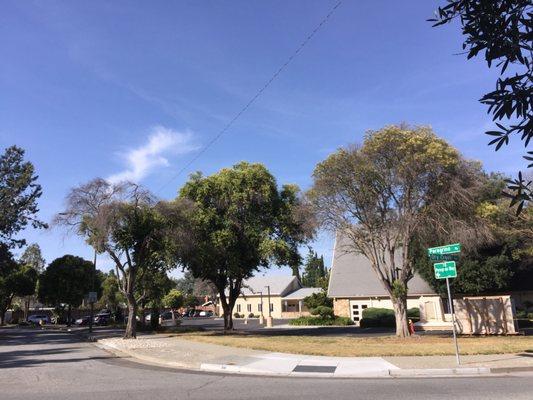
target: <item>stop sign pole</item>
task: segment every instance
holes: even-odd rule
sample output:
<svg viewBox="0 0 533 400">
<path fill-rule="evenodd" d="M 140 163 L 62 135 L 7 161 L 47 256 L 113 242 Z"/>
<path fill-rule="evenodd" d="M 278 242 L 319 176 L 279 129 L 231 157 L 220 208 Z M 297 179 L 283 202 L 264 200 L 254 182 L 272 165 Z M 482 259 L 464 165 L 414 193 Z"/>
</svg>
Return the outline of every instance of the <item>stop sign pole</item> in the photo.
<svg viewBox="0 0 533 400">
<path fill-rule="evenodd" d="M 447 288 L 449 309 L 452 315 L 452 327 L 456 358 L 457 365 L 460 365 L 460 360 L 458 343 L 457 339 L 456 324 L 455 311 L 454 311 L 449 279 L 457 277 L 456 261 L 452 260 L 436 263 L 434 265 L 435 277 L 438 279 L 445 279 Z M 460 243 L 442 246 L 428 249 L 428 254 L 430 259 L 441 260 L 451 259 L 452 257 L 448 255 L 459 253 L 461 249 Z"/>
</svg>

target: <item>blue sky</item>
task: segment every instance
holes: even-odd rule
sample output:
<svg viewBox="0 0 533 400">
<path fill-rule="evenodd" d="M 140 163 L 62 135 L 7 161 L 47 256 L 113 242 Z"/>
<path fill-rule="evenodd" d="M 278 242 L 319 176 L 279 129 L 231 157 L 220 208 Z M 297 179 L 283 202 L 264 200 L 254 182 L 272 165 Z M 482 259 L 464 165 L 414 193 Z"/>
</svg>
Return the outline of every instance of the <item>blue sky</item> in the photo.
<svg viewBox="0 0 533 400">
<path fill-rule="evenodd" d="M 462 41 L 458 25 L 433 29 L 428 21 L 439 2 L 417 1 L 345 1 L 301 53 L 229 131 L 184 172 L 162 188 L 245 105 L 330 10 L 337 1 L 181 1 L 177 2 L 79 1 L 20 2 L 15 0 L 3 2 L 0 24 L 0 147 L 16 144 L 26 150 L 27 159 L 35 164 L 44 192 L 40 201 L 41 219 L 48 220 L 61 209 L 67 189 L 98 176 L 110 179 L 130 178 L 144 184 L 162 198 L 173 198 L 189 173 L 199 170 L 209 174 L 243 160 L 264 163 L 281 183 L 298 183 L 304 190 L 310 186 L 313 167 L 338 147 L 361 140 L 366 130 L 401 122 L 429 125 L 470 158 L 481 160 L 486 169 L 512 173 L 523 166 L 522 149 L 517 144 L 497 153 L 486 145 L 488 141 L 483 131 L 492 126 L 485 108 L 476 101 L 495 85 L 496 71 L 489 71 L 481 59 L 468 61 L 460 54 Z M 79 238 L 66 236 L 61 230 L 27 231 L 24 236 L 40 245 L 47 262 L 68 252 L 90 258 L 92 252 Z M 329 261 L 333 240 L 323 233 L 314 245 Z"/>
</svg>

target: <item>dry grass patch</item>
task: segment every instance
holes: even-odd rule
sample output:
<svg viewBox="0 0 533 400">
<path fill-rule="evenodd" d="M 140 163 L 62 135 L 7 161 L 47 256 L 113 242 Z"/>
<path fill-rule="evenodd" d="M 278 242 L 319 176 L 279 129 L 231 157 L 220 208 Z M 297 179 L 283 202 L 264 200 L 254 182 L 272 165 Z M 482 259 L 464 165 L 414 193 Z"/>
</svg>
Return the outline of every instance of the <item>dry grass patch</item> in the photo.
<svg viewBox="0 0 533 400">
<path fill-rule="evenodd" d="M 429 336 L 418 336 L 402 339 L 393 336 L 360 338 L 354 337 L 330 337 L 294 336 L 269 336 L 242 334 L 237 333 L 226 335 L 213 333 L 179 334 L 180 338 L 207 343 L 251 349 L 290 353 L 329 356 L 424 356 L 433 355 L 455 355 L 452 338 L 448 336 L 433 335 Z M 518 336 L 514 337 L 459 337 L 460 352 L 465 355 L 533 352 L 533 337 Z"/>
</svg>

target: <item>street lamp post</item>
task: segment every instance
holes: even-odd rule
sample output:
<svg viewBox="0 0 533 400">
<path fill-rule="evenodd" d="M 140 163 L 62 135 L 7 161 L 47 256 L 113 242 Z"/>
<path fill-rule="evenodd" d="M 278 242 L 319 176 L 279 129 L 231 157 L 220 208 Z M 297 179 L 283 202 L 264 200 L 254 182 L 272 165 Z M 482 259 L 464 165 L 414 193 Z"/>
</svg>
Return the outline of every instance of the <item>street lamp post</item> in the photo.
<svg viewBox="0 0 533 400">
<path fill-rule="evenodd" d="M 273 319 L 271 315 L 271 305 L 270 290 L 270 286 L 268 285 L 264 287 L 268 288 L 267 289 L 268 308 L 267 327 L 272 327 L 273 325 Z"/>
<path fill-rule="evenodd" d="M 264 324 L 263 305 L 263 292 L 261 291 L 259 292 L 260 296 L 260 309 L 259 324 L 262 325 Z"/>
</svg>

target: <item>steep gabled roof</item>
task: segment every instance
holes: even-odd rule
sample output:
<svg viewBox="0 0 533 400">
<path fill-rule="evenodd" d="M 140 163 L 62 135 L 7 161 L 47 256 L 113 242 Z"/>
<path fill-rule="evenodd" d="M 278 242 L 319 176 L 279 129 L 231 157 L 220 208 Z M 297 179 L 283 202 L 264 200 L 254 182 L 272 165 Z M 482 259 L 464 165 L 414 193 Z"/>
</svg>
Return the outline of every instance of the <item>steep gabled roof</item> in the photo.
<svg viewBox="0 0 533 400">
<path fill-rule="evenodd" d="M 328 290 L 328 296 L 341 298 L 348 297 L 357 297 L 388 296 L 388 295 L 372 268 L 369 260 L 363 255 L 352 252 L 348 252 L 346 239 L 339 234 L 337 234 L 335 242 L 331 272 Z M 408 282 L 408 295 L 426 295 L 435 294 L 428 284 L 419 275 L 415 273 L 414 277 Z"/>
</svg>

